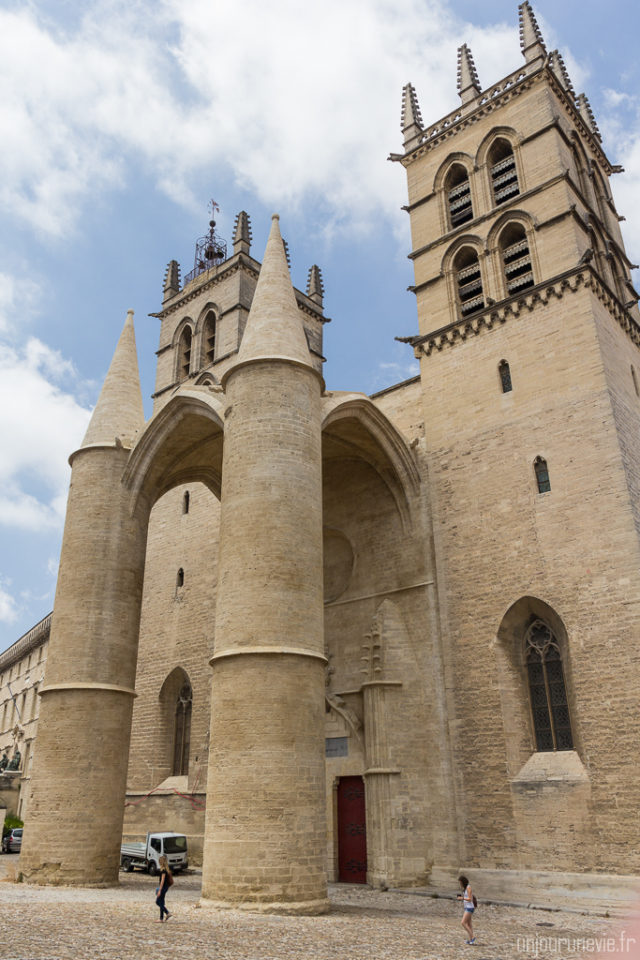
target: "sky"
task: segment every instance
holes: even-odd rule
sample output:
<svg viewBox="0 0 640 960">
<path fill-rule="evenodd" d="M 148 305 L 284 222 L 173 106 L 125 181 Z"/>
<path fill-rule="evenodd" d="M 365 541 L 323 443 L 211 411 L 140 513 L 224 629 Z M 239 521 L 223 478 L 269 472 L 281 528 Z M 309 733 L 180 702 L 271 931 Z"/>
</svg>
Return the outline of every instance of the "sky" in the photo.
<svg viewBox="0 0 640 960">
<path fill-rule="evenodd" d="M 218 233 L 231 242 L 235 215 L 244 208 L 251 217 L 254 256 L 261 261 L 273 211 L 277 213 L 290 253 L 293 284 L 304 290 L 310 265 L 321 265 L 325 288 L 325 378 L 329 389 L 374 392 L 417 373 L 411 348 L 393 340 L 417 332 L 412 272 L 404 170 L 386 157 L 402 150 L 400 115 L 402 85 L 413 82 L 426 126 L 457 107 L 456 49 L 468 42 L 484 89 L 523 64 L 518 37 L 518 3 L 509 0 L 255 0 L 0 0 L 0 557 L 0 652 L 52 610 L 70 471 L 66 458 L 80 445 L 128 309 L 134 309 L 145 414 L 150 416 L 159 325 L 149 314 L 159 310 L 166 262 L 179 260 L 183 276 L 192 268 L 195 240 L 207 230 L 209 200 L 219 203 Z M 640 7 L 630 0 L 534 0 L 533 6 L 548 49 L 560 48 L 576 90 L 589 96 L 609 159 L 626 167 L 612 185 L 630 258 L 640 258 L 640 68 L 636 50 Z"/>
</svg>

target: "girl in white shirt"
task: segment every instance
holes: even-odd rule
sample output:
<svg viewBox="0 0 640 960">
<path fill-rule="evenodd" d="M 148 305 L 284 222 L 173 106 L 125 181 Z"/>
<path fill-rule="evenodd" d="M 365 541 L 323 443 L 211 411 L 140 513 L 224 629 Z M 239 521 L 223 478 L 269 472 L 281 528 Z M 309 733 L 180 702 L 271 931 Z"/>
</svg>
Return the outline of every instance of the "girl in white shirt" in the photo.
<svg viewBox="0 0 640 960">
<path fill-rule="evenodd" d="M 458 895 L 458 899 L 463 901 L 463 915 L 461 923 L 463 927 L 468 934 L 468 938 L 465 942 L 470 945 L 475 944 L 475 938 L 473 934 L 472 921 L 474 910 L 475 910 L 474 899 L 471 886 L 467 877 L 463 875 L 459 875 L 458 880 L 463 893 Z"/>
</svg>

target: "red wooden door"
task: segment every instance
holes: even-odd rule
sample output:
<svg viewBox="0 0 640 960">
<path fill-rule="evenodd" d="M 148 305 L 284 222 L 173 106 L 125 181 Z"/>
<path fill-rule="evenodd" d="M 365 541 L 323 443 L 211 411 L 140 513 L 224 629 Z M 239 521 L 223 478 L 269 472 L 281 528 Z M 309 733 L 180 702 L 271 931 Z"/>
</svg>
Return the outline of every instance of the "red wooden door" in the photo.
<svg viewBox="0 0 640 960">
<path fill-rule="evenodd" d="M 366 849 L 365 794 L 363 777 L 341 777 L 338 786 L 338 861 L 340 882 L 366 883 L 367 856 Z"/>
</svg>

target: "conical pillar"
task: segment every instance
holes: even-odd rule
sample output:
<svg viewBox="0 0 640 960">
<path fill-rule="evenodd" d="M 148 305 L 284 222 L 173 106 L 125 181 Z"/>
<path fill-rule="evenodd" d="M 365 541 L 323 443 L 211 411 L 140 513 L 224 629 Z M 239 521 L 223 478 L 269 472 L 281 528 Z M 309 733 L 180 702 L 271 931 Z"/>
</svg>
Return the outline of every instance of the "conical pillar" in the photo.
<svg viewBox="0 0 640 960">
<path fill-rule="evenodd" d="M 204 903 L 269 912 L 321 913 L 327 909 L 324 729 L 324 658 L 322 581 L 321 378 L 314 370 L 288 272 L 277 216 L 272 228 L 237 363 L 224 376 L 227 410 L 225 426 L 221 503 L 220 545 L 212 687 L 211 726 L 202 894 Z"/>
<path fill-rule="evenodd" d="M 144 425 L 132 316 L 130 312 L 81 448 L 71 457 L 72 473 L 51 632 L 33 768 L 32 787 L 20 867 L 25 879 L 35 883 L 74 884 L 103 886 L 117 884 L 134 687 L 146 533 L 146 516 L 130 516 L 129 502 L 120 482 L 134 433 Z"/>
</svg>

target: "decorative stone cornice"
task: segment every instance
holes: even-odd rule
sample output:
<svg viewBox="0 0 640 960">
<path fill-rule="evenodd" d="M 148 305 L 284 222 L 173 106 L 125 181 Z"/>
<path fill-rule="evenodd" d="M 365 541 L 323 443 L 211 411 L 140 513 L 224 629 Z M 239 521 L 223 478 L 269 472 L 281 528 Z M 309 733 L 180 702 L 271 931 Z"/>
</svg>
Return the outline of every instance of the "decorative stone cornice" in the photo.
<svg viewBox="0 0 640 960">
<path fill-rule="evenodd" d="M 632 341 L 640 348 L 640 326 L 591 266 L 585 265 L 566 272 L 551 280 L 537 285 L 526 292 L 490 306 L 469 318 L 462 318 L 426 335 L 406 338 L 396 338 L 413 346 L 416 358 L 429 357 L 434 351 L 439 352 L 448 347 L 454 346 L 495 327 L 502 325 L 510 319 L 519 317 L 523 312 L 531 312 L 539 305 L 545 305 L 554 299 L 562 299 L 566 293 L 574 293 L 583 288 L 593 292 Z"/>
<path fill-rule="evenodd" d="M 50 613 L 36 624 L 5 651 L 0 656 L 0 672 L 11 666 L 33 650 L 45 643 L 49 638 L 52 617 L 52 613 Z"/>
<path fill-rule="evenodd" d="M 548 82 L 571 116 L 572 120 L 599 159 L 608 174 L 614 171 L 605 154 L 601 144 L 581 115 L 575 103 L 551 68 L 547 60 L 532 69 L 533 64 L 529 64 L 519 70 L 515 71 L 471 101 L 452 112 L 433 125 L 424 130 L 417 145 L 403 154 L 391 153 L 388 159 L 407 167 L 449 138 L 455 136 L 483 117 L 488 115 L 531 88 L 534 83 Z"/>
<path fill-rule="evenodd" d="M 204 292 L 218 285 L 223 280 L 242 269 L 253 276 L 257 281 L 260 270 L 260 263 L 242 253 L 236 255 L 217 268 L 212 269 L 207 273 L 214 275 L 198 285 L 197 281 L 206 275 L 202 273 L 193 281 L 196 285 L 190 290 L 185 289 L 178 297 L 159 312 L 150 313 L 149 315 L 161 321 L 197 298 Z M 306 295 L 294 288 L 299 309 L 304 313 L 323 324 L 331 322 L 331 318 L 323 316 L 321 311 L 300 299 Z M 249 310 L 248 306 L 244 304 L 237 304 L 244 309 Z"/>
</svg>

